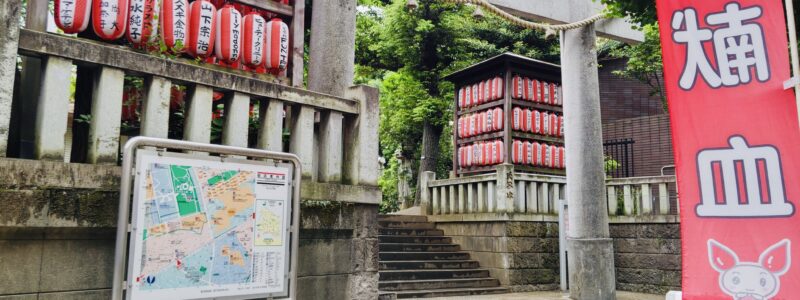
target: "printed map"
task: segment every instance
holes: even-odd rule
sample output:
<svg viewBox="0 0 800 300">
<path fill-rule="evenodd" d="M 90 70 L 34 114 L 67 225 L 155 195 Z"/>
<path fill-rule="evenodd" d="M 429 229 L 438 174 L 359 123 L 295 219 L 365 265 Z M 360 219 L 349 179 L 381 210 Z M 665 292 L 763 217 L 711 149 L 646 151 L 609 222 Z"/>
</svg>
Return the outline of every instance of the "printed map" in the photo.
<svg viewBox="0 0 800 300">
<path fill-rule="evenodd" d="M 151 290 L 252 283 L 254 275 L 254 241 L 260 245 L 281 245 L 282 211 L 273 213 L 266 204 L 273 201 L 256 199 L 256 173 L 251 171 L 219 170 L 210 168 L 152 163 L 144 175 L 145 184 L 143 200 L 144 210 L 144 225 L 141 237 L 142 246 L 139 276 L 134 279 L 141 291 Z"/>
</svg>

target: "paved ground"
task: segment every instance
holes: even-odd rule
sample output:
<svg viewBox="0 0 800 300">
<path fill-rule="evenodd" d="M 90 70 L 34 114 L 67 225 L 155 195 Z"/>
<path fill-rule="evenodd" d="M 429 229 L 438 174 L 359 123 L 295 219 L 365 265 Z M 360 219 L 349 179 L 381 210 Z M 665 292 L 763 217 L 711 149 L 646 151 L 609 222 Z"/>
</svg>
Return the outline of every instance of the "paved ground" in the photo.
<svg viewBox="0 0 800 300">
<path fill-rule="evenodd" d="M 540 292 L 518 293 L 494 295 L 472 296 L 445 297 L 433 298 L 428 298 L 434 300 L 562 300 L 569 299 L 567 295 L 557 291 L 548 291 L 546 292 Z M 665 299 L 665 296 L 646 294 L 642 294 L 627 292 L 617 292 L 617 300 L 661 300 Z"/>
</svg>

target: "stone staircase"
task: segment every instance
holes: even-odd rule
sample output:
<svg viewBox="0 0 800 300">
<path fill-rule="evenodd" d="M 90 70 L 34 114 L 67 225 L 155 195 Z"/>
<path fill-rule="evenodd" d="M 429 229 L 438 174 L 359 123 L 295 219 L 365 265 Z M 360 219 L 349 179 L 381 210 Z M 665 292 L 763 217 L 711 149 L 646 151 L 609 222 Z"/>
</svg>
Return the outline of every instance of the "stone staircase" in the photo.
<svg viewBox="0 0 800 300">
<path fill-rule="evenodd" d="M 452 238 L 443 236 L 443 231 L 435 228 L 434 224 L 427 221 L 427 217 L 422 216 L 380 215 L 379 220 L 379 289 L 380 299 L 409 298 L 421 298 L 446 296 L 474 295 L 508 293 L 508 289 L 500 286 L 499 281 L 490 277 L 489 270 L 481 269 L 478 262 L 470 259 L 469 253 L 460 251 L 460 246 L 452 243 Z"/>
</svg>

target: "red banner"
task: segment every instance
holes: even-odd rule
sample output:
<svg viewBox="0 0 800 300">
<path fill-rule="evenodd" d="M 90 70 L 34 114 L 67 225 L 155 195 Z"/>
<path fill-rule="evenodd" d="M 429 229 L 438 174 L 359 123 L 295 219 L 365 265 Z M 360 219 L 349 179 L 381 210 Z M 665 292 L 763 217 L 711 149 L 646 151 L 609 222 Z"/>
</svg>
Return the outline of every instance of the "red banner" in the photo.
<svg viewBox="0 0 800 300">
<path fill-rule="evenodd" d="M 790 79 L 787 34 L 782 0 L 657 0 L 657 6 L 663 51 L 664 77 L 671 119 L 679 189 L 682 242 L 682 287 L 684 299 L 800 299 L 800 217 L 797 212 L 800 193 L 800 131 L 793 91 L 783 89 L 783 82 Z"/>
</svg>

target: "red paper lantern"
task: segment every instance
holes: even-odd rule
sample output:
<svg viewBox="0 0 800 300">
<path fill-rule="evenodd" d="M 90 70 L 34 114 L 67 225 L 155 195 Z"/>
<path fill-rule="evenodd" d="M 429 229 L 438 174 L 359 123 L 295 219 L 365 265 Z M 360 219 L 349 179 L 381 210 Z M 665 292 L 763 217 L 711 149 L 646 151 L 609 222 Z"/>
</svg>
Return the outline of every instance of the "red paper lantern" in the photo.
<svg viewBox="0 0 800 300">
<path fill-rule="evenodd" d="M 534 154 L 533 143 L 526 141 L 525 144 L 525 159 L 524 164 L 529 165 L 533 163 L 534 161 Z"/>
<path fill-rule="evenodd" d="M 463 168 L 465 166 L 465 162 L 464 147 L 459 147 L 458 150 L 458 166 Z"/>
<path fill-rule="evenodd" d="M 524 157 L 524 142 L 523 142 L 519 140 L 514 140 L 512 146 L 512 163 L 517 164 L 521 164 L 524 160 L 523 155 Z"/>
<path fill-rule="evenodd" d="M 559 147 L 560 155 L 560 159 L 561 159 L 560 163 L 560 167 L 565 170 L 566 166 L 565 151 L 565 147 L 561 146 L 563 147 Z"/>
<path fill-rule="evenodd" d="M 523 116 L 523 111 L 519 107 L 515 107 L 514 109 L 513 107 L 512 128 L 514 130 L 520 130 Z"/>
<path fill-rule="evenodd" d="M 535 80 L 532 80 L 533 90 L 533 97 L 530 99 L 534 102 L 541 103 L 542 101 L 542 93 L 541 82 L 538 80 L 533 79 Z"/>
<path fill-rule="evenodd" d="M 554 105 L 561 106 L 563 105 L 562 93 L 561 86 L 559 85 L 555 87 L 554 94 L 555 101 Z"/>
<path fill-rule="evenodd" d="M 494 142 L 493 143 L 493 148 L 492 148 L 494 160 L 494 164 L 500 164 L 504 162 L 504 145 L 503 141 L 499 140 L 498 140 Z"/>
<path fill-rule="evenodd" d="M 485 95 L 485 91 L 486 87 L 484 82 L 480 82 L 476 85 L 478 85 L 478 102 L 480 103 L 484 103 L 489 102 L 484 95 Z"/>
<path fill-rule="evenodd" d="M 464 150 L 465 152 L 465 166 L 468 167 L 472 166 L 472 145 L 467 145 Z"/>
<path fill-rule="evenodd" d="M 153 45 L 157 42 L 158 18 L 159 18 L 160 4 L 159 0 L 130 0 L 129 13 L 126 37 L 134 46 L 142 48 L 149 45 Z"/>
<path fill-rule="evenodd" d="M 472 95 L 473 105 L 478 105 L 482 104 L 481 100 L 479 96 L 479 85 L 477 84 L 473 84 L 472 87 Z"/>
<path fill-rule="evenodd" d="M 233 63 L 239 60 L 242 42 L 241 38 L 242 22 L 242 18 L 240 13 L 230 6 L 227 6 L 217 11 L 215 45 L 215 51 L 216 57 L 226 63 Z"/>
<path fill-rule="evenodd" d="M 465 91 L 465 87 L 461 87 L 458 92 L 457 101 L 458 99 L 458 107 L 461 108 L 465 108 L 466 106 L 465 99 L 466 101 Z"/>
<path fill-rule="evenodd" d="M 512 97 L 517 99 L 521 99 L 523 98 L 524 90 L 524 82 L 522 77 L 518 75 L 516 75 L 512 78 L 513 82 L 512 87 L 512 93 L 513 91 Z"/>
<path fill-rule="evenodd" d="M 280 70 L 284 70 L 288 67 L 289 53 L 289 30 L 287 25 L 278 18 L 273 18 L 271 21 L 267 22 L 266 29 L 266 41 L 267 49 L 265 66 L 267 69 Z"/>
<path fill-rule="evenodd" d="M 559 132 L 560 132 L 559 123 L 559 116 L 555 114 L 551 114 L 550 116 L 551 130 L 549 134 L 552 136 L 558 136 Z"/>
<path fill-rule="evenodd" d="M 485 112 L 481 112 L 476 114 L 476 129 L 478 135 L 488 132 L 486 130 L 485 124 L 486 114 Z"/>
<path fill-rule="evenodd" d="M 189 20 L 188 37 L 186 47 L 186 51 L 193 57 L 207 58 L 213 52 L 215 40 L 216 8 L 210 1 L 199 0 L 192 3 L 189 8 Z"/>
<path fill-rule="evenodd" d="M 542 112 L 540 113 L 541 123 L 541 130 L 540 134 L 547 135 L 551 134 L 550 133 L 550 117 L 548 113 L 546 112 Z"/>
<path fill-rule="evenodd" d="M 493 100 L 498 100 L 503 98 L 504 96 L 504 88 L 503 79 L 498 76 L 493 79 L 492 80 L 492 96 Z"/>
<path fill-rule="evenodd" d="M 73 34 L 83 32 L 88 26 L 90 18 L 91 8 L 90 0 L 55 0 L 54 8 L 55 18 L 55 22 L 58 28 L 68 34 Z"/>
<path fill-rule="evenodd" d="M 491 94 L 492 88 L 491 79 L 484 81 L 480 83 L 484 86 L 482 90 L 484 102 L 491 102 L 495 100 L 493 99 L 492 98 Z"/>
<path fill-rule="evenodd" d="M 503 109 L 501 108 L 495 108 L 493 111 L 493 126 L 492 126 L 495 131 L 502 131 L 505 121 L 504 123 L 504 118 Z"/>
<path fill-rule="evenodd" d="M 105 40 L 115 40 L 121 37 L 126 31 L 127 24 L 128 0 L 94 0 L 92 8 L 93 30 L 97 36 Z"/>
<path fill-rule="evenodd" d="M 558 135 L 559 137 L 563 137 L 564 135 L 564 118 L 565 117 L 561 116 L 559 118 L 559 128 Z"/>
<path fill-rule="evenodd" d="M 561 161 L 561 156 L 560 147 L 555 146 L 553 147 L 552 148 L 553 154 L 553 158 L 554 162 L 553 163 L 553 167 L 557 169 L 561 169 L 562 168 Z"/>
<path fill-rule="evenodd" d="M 522 109 L 521 119 L 521 123 L 520 128 L 519 130 L 527 132 L 528 131 L 530 131 L 530 124 L 531 120 L 530 115 L 531 117 L 531 112 L 529 109 L 525 109 L 523 111 Z"/>
<path fill-rule="evenodd" d="M 244 47 L 243 60 L 244 64 L 253 67 L 257 67 L 265 62 L 266 51 L 265 42 L 265 29 L 266 21 L 259 15 L 252 13 L 244 17 L 243 39 Z"/>
<path fill-rule="evenodd" d="M 541 144 L 537 142 L 533 142 L 532 145 L 531 149 L 532 155 L 532 161 L 529 163 L 534 166 L 541 166 L 542 164 L 542 155 L 541 157 L 542 152 L 541 148 Z"/>
<path fill-rule="evenodd" d="M 526 87 L 525 96 L 526 100 L 531 101 L 535 101 L 536 86 L 534 85 L 535 80 L 527 78 L 525 79 Z"/>
<path fill-rule="evenodd" d="M 541 113 L 538 111 L 534 110 L 532 114 L 533 116 L 533 122 L 531 130 L 532 133 L 538 134 L 542 134 L 542 130 L 541 125 L 542 127 L 541 118 Z"/>
<path fill-rule="evenodd" d="M 183 52 L 188 38 L 188 24 L 189 6 L 187 0 L 163 0 L 160 17 L 161 32 L 161 39 L 169 52 L 176 53 Z"/>
</svg>

